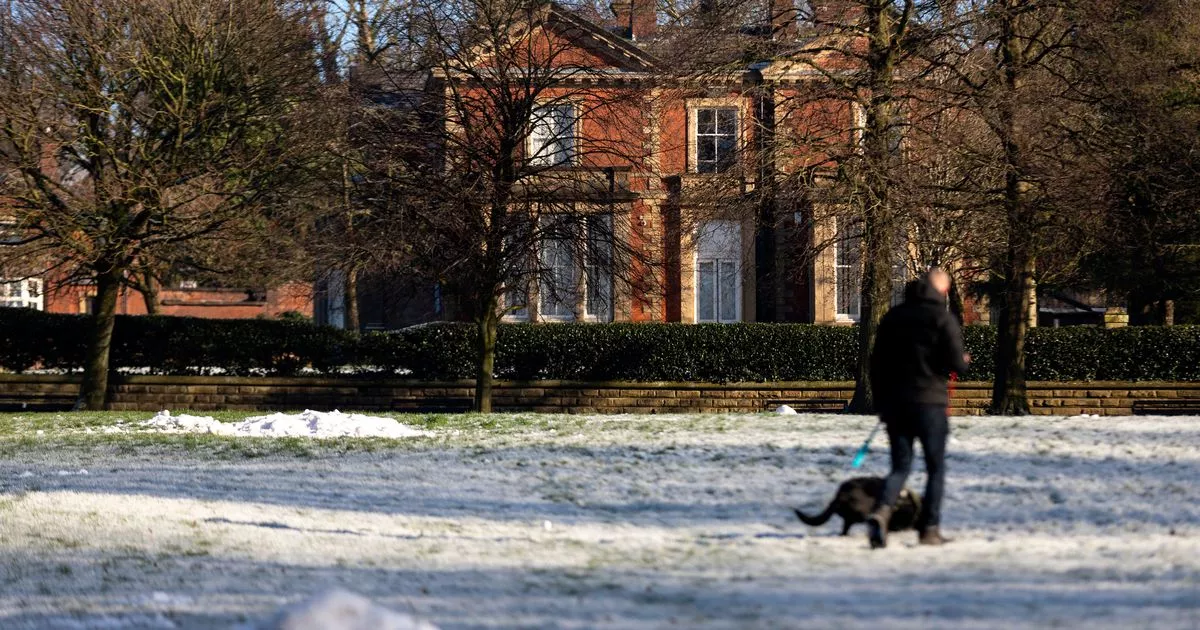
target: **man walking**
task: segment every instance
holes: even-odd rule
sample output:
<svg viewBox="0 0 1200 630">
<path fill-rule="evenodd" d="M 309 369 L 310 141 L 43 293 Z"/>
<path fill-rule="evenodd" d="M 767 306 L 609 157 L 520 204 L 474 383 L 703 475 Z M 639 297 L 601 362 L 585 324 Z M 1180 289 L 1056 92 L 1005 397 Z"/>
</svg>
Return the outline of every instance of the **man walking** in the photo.
<svg viewBox="0 0 1200 630">
<path fill-rule="evenodd" d="M 904 302 L 890 310 L 880 322 L 872 355 L 870 374 L 875 404 L 887 429 L 891 453 L 891 470 L 868 523 L 869 539 L 872 548 L 886 547 L 887 526 L 894 506 L 911 470 L 914 440 L 921 441 L 928 479 L 917 525 L 920 545 L 940 545 L 948 542 L 939 532 L 940 510 L 944 486 L 944 458 L 949 429 L 947 414 L 949 375 L 965 373 L 969 356 L 964 354 L 961 327 L 946 305 L 952 279 L 944 270 L 934 268 L 906 287 Z"/>
</svg>

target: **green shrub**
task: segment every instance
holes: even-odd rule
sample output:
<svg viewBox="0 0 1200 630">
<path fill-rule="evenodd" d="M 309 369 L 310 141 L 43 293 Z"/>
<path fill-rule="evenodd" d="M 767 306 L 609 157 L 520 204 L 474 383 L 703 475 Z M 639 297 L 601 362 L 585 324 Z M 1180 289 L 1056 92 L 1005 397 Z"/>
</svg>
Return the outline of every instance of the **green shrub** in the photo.
<svg viewBox="0 0 1200 630">
<path fill-rule="evenodd" d="M 1064 328 L 1042 328 L 1032 330 L 1027 344 L 1029 380 L 1054 381 L 1125 380 L 1200 381 L 1200 326 L 1175 326 L 1171 327 L 1133 327 L 1110 329 L 1072 327 Z"/>
<path fill-rule="evenodd" d="M 307 367 L 328 373 L 359 362 L 359 342 L 354 335 L 328 327 L 319 327 L 302 321 L 259 319 L 222 320 L 184 317 L 152 316 L 117 316 L 109 364 L 115 369 L 127 368 L 146 369 L 152 373 L 181 375 L 210 373 L 292 375 Z M 26 309 L 0 309 L 0 368 L 18 372 L 36 367 L 69 370 L 83 368 L 92 319 L 84 315 L 49 314 Z"/>
<path fill-rule="evenodd" d="M 970 354 L 972 359 L 969 372 L 963 377 L 968 380 L 977 380 L 988 381 L 994 378 L 994 350 L 997 336 L 995 328 L 984 326 L 968 326 L 963 329 L 965 351 Z"/>
<path fill-rule="evenodd" d="M 497 378 L 518 380 L 757 382 L 852 380 L 857 351 L 857 329 L 850 327 L 785 324 L 504 324 L 499 329 L 495 369 Z M 394 332 L 357 335 L 295 319 L 218 320 L 177 317 L 120 316 L 117 321 L 111 358 L 113 367 L 145 369 L 158 374 L 293 375 L 308 367 L 327 374 L 343 370 L 403 375 L 424 381 L 473 378 L 476 350 L 474 325 L 454 323 L 420 325 Z M 1112 330 L 1093 328 L 1041 328 L 1030 331 L 1028 346 L 1028 379 L 1050 381 L 1123 380 L 1200 381 L 1200 326 L 1136 327 Z M 21 309 L 0 309 L 0 368 L 18 372 L 34 368 L 79 369 L 83 366 L 91 320 L 87 316 L 50 314 Z M 965 348 L 973 356 L 972 370 L 963 378 L 984 381 L 994 378 L 995 328 L 969 327 L 964 332 Z"/>
</svg>

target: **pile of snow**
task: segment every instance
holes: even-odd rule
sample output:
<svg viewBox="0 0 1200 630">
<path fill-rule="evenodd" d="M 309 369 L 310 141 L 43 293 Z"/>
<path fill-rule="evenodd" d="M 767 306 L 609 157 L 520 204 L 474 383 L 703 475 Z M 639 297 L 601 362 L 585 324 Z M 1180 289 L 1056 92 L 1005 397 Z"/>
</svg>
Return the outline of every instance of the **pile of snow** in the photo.
<svg viewBox="0 0 1200 630">
<path fill-rule="evenodd" d="M 305 437 L 318 438 L 363 437 L 402 438 L 431 435 L 430 432 L 415 429 L 391 418 L 377 417 L 337 411 L 323 412 L 308 410 L 298 414 L 275 413 L 270 415 L 250 417 L 238 423 L 222 423 L 211 417 L 182 414 L 173 415 L 165 409 L 141 424 L 141 428 L 176 433 L 205 433 L 221 435 L 255 437 Z"/>
<path fill-rule="evenodd" d="M 169 410 L 164 410 L 159 412 L 152 418 L 141 423 L 141 427 L 165 432 L 178 433 L 203 433 L 226 434 L 234 426 L 221 424 L 212 417 L 181 414 L 172 416 Z"/>
</svg>

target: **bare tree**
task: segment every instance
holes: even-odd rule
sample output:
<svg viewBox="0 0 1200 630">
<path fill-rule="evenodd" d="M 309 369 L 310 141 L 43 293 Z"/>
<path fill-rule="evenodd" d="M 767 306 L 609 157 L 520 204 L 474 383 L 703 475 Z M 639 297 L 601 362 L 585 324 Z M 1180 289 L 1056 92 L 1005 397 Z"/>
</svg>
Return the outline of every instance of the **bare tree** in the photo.
<svg viewBox="0 0 1200 630">
<path fill-rule="evenodd" d="M 787 108 L 796 115 L 810 115 L 814 111 L 837 112 L 821 127 L 776 124 L 784 131 L 776 134 L 777 150 L 807 153 L 807 168 L 791 170 L 789 177 L 801 181 L 790 189 L 802 194 L 808 207 L 807 218 L 811 225 L 836 224 L 838 229 L 823 229 L 810 245 L 811 256 L 834 243 L 862 252 L 856 262 L 859 276 L 858 323 L 860 349 L 855 392 L 849 408 L 863 413 L 874 409 L 868 367 L 877 327 L 896 294 L 897 270 L 908 264 L 907 245 L 912 231 L 910 214 L 930 205 L 929 192 L 913 185 L 912 172 L 925 168 L 928 154 L 910 146 L 909 132 L 941 114 L 948 105 L 930 84 L 937 55 L 957 18 L 946 11 L 945 3 L 913 0 L 840 0 L 813 2 L 806 18 L 813 26 L 812 34 L 783 61 L 804 66 L 815 78 L 805 88 L 792 93 Z"/>
<path fill-rule="evenodd" d="M 389 224 L 413 271 L 439 282 L 477 327 L 476 410 L 490 412 L 497 326 L 503 318 L 610 321 L 620 293 L 637 301 L 653 278 L 658 247 L 640 235 L 641 225 L 634 212 L 631 173 L 649 153 L 643 134 L 648 114 L 649 74 L 655 61 L 641 50 L 557 5 L 516 0 L 458 0 L 417 3 L 388 26 L 406 37 L 409 48 L 386 70 L 398 92 L 412 96 L 390 122 L 391 133 L 377 134 L 365 149 L 370 179 L 386 184 Z M 586 56 L 587 47 L 620 51 L 621 62 L 605 68 Z M 430 69 L 421 97 L 413 96 L 413 70 Z"/>
<path fill-rule="evenodd" d="M 13 174 L 5 188 L 20 240 L 5 245 L 11 253 L 28 256 L 46 253 L 59 261 L 57 268 L 95 282 L 97 303 L 79 405 L 93 410 L 106 403 L 109 353 L 118 293 L 130 274 L 148 268 L 160 251 L 238 227 L 268 207 L 283 212 L 276 196 L 308 161 L 319 126 L 312 101 L 318 93 L 308 37 L 300 20 L 271 1 L 182 0 L 166 3 L 126 0 L 13 0 L 0 20 L 4 54 L 0 72 L 0 165 Z"/>
<path fill-rule="evenodd" d="M 987 231 L 995 240 L 974 239 L 976 257 L 985 260 L 998 285 L 999 326 L 991 411 L 1002 414 L 1028 414 L 1025 343 L 1030 326 L 1036 324 L 1036 292 L 1038 275 L 1048 279 L 1052 271 L 1072 269 L 1085 248 L 1087 214 L 1073 211 L 1089 206 L 1089 187 L 1078 184 L 1090 170 L 1071 139 L 1092 124 L 1090 111 L 1078 103 L 1079 68 L 1075 60 L 1079 45 L 1075 38 L 1077 12 L 1068 0 L 993 0 L 974 7 L 970 14 L 961 56 L 943 68 L 955 74 L 965 98 L 964 104 L 991 132 L 981 145 L 969 146 L 962 158 L 974 162 L 983 176 L 974 180 L 984 194 L 980 211 L 995 215 L 994 229 Z M 1064 254 L 1067 260 L 1051 261 Z M 1070 241 L 1073 248 L 1060 247 Z"/>
<path fill-rule="evenodd" d="M 406 0 L 305 0 L 306 14 L 320 63 L 322 81 L 336 103 L 332 108 L 337 133 L 330 135 L 328 159 L 308 196 L 314 222 L 319 227 L 304 246 L 309 255 L 307 262 L 318 268 L 318 281 L 328 293 L 341 293 L 344 328 L 356 331 L 360 329 L 359 279 L 368 268 L 383 268 L 394 264 L 382 258 L 389 250 L 377 247 L 382 223 L 381 210 L 364 201 L 364 197 L 380 198 L 365 176 L 368 158 L 361 150 L 372 142 L 367 136 L 380 136 L 379 126 L 390 128 L 386 106 L 377 101 L 389 80 L 387 69 L 389 59 L 405 50 L 406 30 L 394 28 L 403 22 L 413 5 Z"/>
</svg>

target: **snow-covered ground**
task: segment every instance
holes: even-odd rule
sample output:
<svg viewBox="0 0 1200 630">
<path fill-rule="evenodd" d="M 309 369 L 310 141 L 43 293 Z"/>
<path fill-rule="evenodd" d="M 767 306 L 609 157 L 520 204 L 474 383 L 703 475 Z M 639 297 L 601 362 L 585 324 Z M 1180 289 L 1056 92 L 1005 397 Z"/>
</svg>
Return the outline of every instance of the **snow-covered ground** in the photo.
<svg viewBox="0 0 1200 630">
<path fill-rule="evenodd" d="M 225 628 L 268 616 L 280 606 L 335 585 L 358 592 L 394 610 L 428 619 L 443 629 L 482 628 L 1179 628 L 1200 628 L 1200 418 L 955 418 L 943 529 L 957 540 L 945 548 L 917 548 L 913 533 L 894 534 L 889 549 L 871 553 L 860 528 L 849 539 L 836 536 L 838 524 L 808 529 L 790 517 L 789 506 L 821 507 L 849 472 L 849 460 L 875 421 L 863 417 L 764 414 L 753 416 L 656 416 L 400 419 L 432 430 L 433 435 L 351 449 L 344 440 L 295 451 L 221 448 L 226 442 L 256 438 L 170 435 L 155 443 L 144 436 L 52 428 L 37 437 L 6 434 L 0 422 L 0 628 Z M 882 439 L 866 462 L 867 474 L 884 472 L 887 447 Z"/>
</svg>

